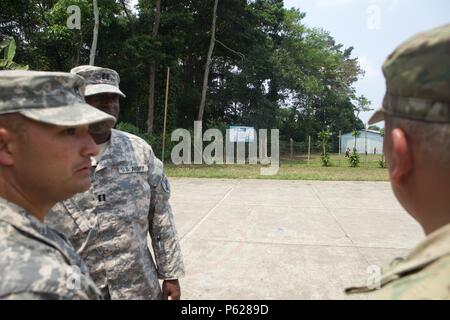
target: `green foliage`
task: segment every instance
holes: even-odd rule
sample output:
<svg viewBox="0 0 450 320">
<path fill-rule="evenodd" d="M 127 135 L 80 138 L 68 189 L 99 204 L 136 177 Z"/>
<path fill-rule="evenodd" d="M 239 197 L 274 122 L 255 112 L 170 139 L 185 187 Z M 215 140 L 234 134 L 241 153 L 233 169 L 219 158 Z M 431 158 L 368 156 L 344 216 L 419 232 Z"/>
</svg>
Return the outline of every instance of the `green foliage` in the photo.
<svg viewBox="0 0 450 320">
<path fill-rule="evenodd" d="M 352 136 L 356 138 L 360 136 L 361 132 L 360 134 L 360 131 L 359 131 L 355 129 L 355 130 L 352 131 Z"/>
<path fill-rule="evenodd" d="M 355 168 L 359 166 L 360 161 L 360 157 L 358 153 L 357 154 L 356 149 L 354 149 L 352 153 L 350 155 L 348 159 L 349 162 L 351 167 Z"/>
<path fill-rule="evenodd" d="M 360 131 L 359 131 L 355 129 L 352 131 L 352 135 L 355 139 L 354 140 L 354 146 L 353 150 L 356 154 L 356 149 L 357 139 L 360 135 L 361 134 Z"/>
<path fill-rule="evenodd" d="M 15 40 L 12 38 L 10 38 L 0 44 L 0 48 L 4 50 L 4 59 L 6 60 L 10 60 L 12 61 L 15 55 L 16 47 Z"/>
<path fill-rule="evenodd" d="M 371 103 L 372 102 L 363 95 L 360 96 L 355 98 L 357 105 L 356 111 L 361 112 L 365 112 L 373 110 L 373 109 L 370 108 Z"/>
<path fill-rule="evenodd" d="M 352 58 L 352 47 L 345 48 L 335 40 L 328 31 L 307 26 L 304 22 L 305 13 L 298 10 L 284 8 L 282 0 L 224 0 L 219 2 L 216 37 L 218 41 L 214 49 L 204 117 L 204 128 L 219 124 L 222 130 L 231 125 L 247 125 L 265 129 L 278 128 L 282 138 L 304 141 L 307 136 L 316 137 L 323 128 L 328 128 L 330 135 L 328 143 L 331 150 L 338 151 L 338 131 L 347 132 L 354 128 L 361 129 L 365 127 L 355 114 L 355 110 L 368 108 L 369 100 L 355 97 L 354 83 L 362 73 L 356 58 Z M 134 125 L 141 133 L 145 132 L 149 94 L 149 64 L 156 61 L 155 111 L 154 135 L 146 138 L 157 150 L 163 126 L 166 70 L 171 67 L 169 102 L 168 133 L 175 128 L 191 128 L 199 106 L 206 54 L 209 43 L 213 1 L 195 0 L 162 0 L 160 29 L 155 40 L 150 37 L 155 1 L 151 0 L 138 0 L 136 10 L 131 10 L 130 0 L 99 0 L 100 22 L 96 64 L 117 70 L 121 78 L 121 88 L 128 97 L 121 101 L 121 120 Z M 65 0 L 29 1 L 3 0 L 0 15 L 0 39 L 12 37 L 18 41 L 16 61 L 30 65 L 30 69 L 68 71 L 74 66 L 89 63 L 93 24 L 92 0 Z M 78 5 L 81 10 L 81 30 L 66 28 L 68 5 Z"/>
<path fill-rule="evenodd" d="M 162 153 L 162 135 L 154 134 L 149 134 L 140 130 L 139 128 L 134 125 L 130 123 L 124 122 L 120 122 L 116 125 L 116 129 L 130 133 L 135 135 L 143 139 L 152 147 L 153 151 L 157 158 L 161 159 Z M 164 155 L 164 159 L 169 159 L 172 149 L 175 144 L 170 139 L 170 134 L 166 134 L 165 146 Z"/>
<path fill-rule="evenodd" d="M 383 153 L 381 157 L 381 158 L 378 162 L 380 168 L 386 168 L 386 163 L 385 158 Z"/>
<path fill-rule="evenodd" d="M 142 132 L 137 127 L 130 123 L 124 122 L 120 122 L 116 125 L 116 129 L 119 130 L 127 132 L 138 136 L 142 138 L 144 138 L 144 136 Z"/>
<path fill-rule="evenodd" d="M 330 137 L 330 133 L 329 132 L 324 130 L 325 131 L 321 131 L 318 136 L 320 140 L 322 147 L 322 151 L 321 156 L 322 166 L 327 167 L 331 165 L 330 160 L 330 158 L 327 152 L 327 148 L 326 148 L 329 137 Z"/>
<path fill-rule="evenodd" d="M 322 164 L 323 167 L 327 167 L 331 166 L 331 163 L 329 154 L 323 154 L 322 152 L 321 156 L 321 160 Z"/>
<path fill-rule="evenodd" d="M 349 162 L 351 167 L 358 167 L 360 162 L 360 157 L 356 149 L 357 137 L 359 137 L 361 133 L 357 130 L 355 128 L 352 132 L 352 136 L 355 138 L 353 151 L 350 155 L 348 159 Z"/>
<path fill-rule="evenodd" d="M 373 155 L 369 155 L 369 160 L 364 167 L 354 168 L 338 165 L 341 156 L 337 154 L 330 154 L 331 160 L 335 165 L 328 167 L 323 167 L 319 155 L 313 154 L 309 162 L 307 158 L 291 160 L 281 160 L 278 174 L 271 176 L 260 176 L 260 165 L 192 165 L 174 165 L 169 162 L 165 163 L 166 174 L 172 177 L 218 178 L 237 179 L 269 179 L 296 180 L 313 180 L 336 181 L 389 181 L 389 176 L 387 170 L 379 169 L 376 159 Z"/>
<path fill-rule="evenodd" d="M 3 59 L 0 59 L 0 70 L 28 70 L 29 66 L 27 65 L 21 65 L 14 62 L 13 60 L 15 56 L 16 50 L 16 44 L 14 38 L 10 37 L 4 41 L 0 42 L 0 54 L 2 50 L 3 52 Z"/>
</svg>

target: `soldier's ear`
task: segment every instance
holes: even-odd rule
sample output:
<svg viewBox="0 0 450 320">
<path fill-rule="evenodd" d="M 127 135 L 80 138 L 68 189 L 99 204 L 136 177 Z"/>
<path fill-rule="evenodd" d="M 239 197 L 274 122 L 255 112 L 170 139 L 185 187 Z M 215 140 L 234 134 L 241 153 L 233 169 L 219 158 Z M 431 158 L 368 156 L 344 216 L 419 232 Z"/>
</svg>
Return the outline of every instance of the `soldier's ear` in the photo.
<svg viewBox="0 0 450 320">
<path fill-rule="evenodd" d="M 14 134 L 8 129 L 1 127 L 0 128 L 0 165 L 5 166 L 10 166 L 14 164 L 14 162 L 12 154 L 12 148 L 13 136 Z"/>
<path fill-rule="evenodd" d="M 411 172 L 413 168 L 413 158 L 410 141 L 409 141 L 405 131 L 400 128 L 395 128 L 390 132 L 389 137 L 391 139 L 390 150 L 391 154 L 389 163 L 390 173 L 391 182 L 396 186 L 400 188 L 404 187 L 404 183 Z"/>
</svg>

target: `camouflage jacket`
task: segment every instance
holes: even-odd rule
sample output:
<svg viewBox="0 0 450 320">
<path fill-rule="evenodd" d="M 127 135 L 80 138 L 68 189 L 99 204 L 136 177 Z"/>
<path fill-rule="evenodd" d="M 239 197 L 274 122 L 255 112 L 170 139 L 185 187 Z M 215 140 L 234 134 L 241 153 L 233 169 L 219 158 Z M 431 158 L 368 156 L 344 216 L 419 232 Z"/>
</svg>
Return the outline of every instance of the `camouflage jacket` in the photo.
<svg viewBox="0 0 450 320">
<path fill-rule="evenodd" d="M 162 162 L 156 158 L 150 146 L 139 137 L 117 130 L 112 130 L 111 143 L 92 172 L 92 186 L 87 192 L 76 195 L 72 198 L 56 205 L 45 220 L 58 230 L 67 235 L 88 266 L 92 277 L 106 298 L 117 299 L 161 299 L 161 289 L 158 279 L 176 279 L 184 276 L 184 268 L 172 212 L 169 202 L 170 188 L 168 181 L 163 172 Z M 156 266 L 149 249 L 147 234 L 150 235 Z"/>
<path fill-rule="evenodd" d="M 373 299 L 392 300 L 441 299 L 450 299 L 450 224 L 449 224 L 432 233 L 420 244 L 412 251 L 406 259 L 396 259 L 391 263 L 390 267 L 384 270 L 380 280 L 380 289 L 369 289 L 366 287 L 358 287 L 346 289 L 347 293 L 355 293 L 374 292 L 368 297 Z"/>
<path fill-rule="evenodd" d="M 101 299 L 100 293 L 89 276 L 87 268 L 64 237 L 39 221 L 23 209 L 16 205 L 0 198 L 0 299 Z"/>
</svg>

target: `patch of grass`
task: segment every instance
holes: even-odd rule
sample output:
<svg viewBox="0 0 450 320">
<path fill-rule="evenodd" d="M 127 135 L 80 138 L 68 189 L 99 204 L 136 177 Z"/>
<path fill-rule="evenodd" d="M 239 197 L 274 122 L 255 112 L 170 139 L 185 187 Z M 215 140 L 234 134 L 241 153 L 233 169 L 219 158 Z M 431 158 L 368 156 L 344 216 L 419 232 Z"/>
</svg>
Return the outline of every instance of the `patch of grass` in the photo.
<svg viewBox="0 0 450 320">
<path fill-rule="evenodd" d="M 268 179 L 291 180 L 313 180 L 336 181 L 388 181 L 388 171 L 384 168 L 380 168 L 378 162 L 382 156 L 368 155 L 366 160 L 365 155 L 361 155 L 361 160 L 360 167 L 354 168 L 349 167 L 348 159 L 342 156 L 336 155 L 330 155 L 331 163 L 331 167 L 322 167 L 320 155 L 314 155 L 308 163 L 307 157 L 298 157 L 293 160 L 281 160 L 280 167 L 277 174 L 272 176 L 261 176 L 260 171 L 261 165 L 193 165 L 186 165 L 176 166 L 170 163 L 165 163 L 165 171 L 169 177 L 215 178 L 236 179 Z"/>
</svg>

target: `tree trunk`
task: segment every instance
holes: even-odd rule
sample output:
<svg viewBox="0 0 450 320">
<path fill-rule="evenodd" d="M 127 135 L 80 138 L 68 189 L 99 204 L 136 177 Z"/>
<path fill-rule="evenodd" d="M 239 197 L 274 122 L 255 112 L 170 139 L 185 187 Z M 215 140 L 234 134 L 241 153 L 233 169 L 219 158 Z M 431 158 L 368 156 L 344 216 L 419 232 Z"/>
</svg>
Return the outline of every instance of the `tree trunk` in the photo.
<svg viewBox="0 0 450 320">
<path fill-rule="evenodd" d="M 94 65 L 95 63 L 95 59 L 97 44 L 99 25 L 99 12 L 97 2 L 97 0 L 93 0 L 94 13 L 94 17 L 95 21 L 93 33 L 93 38 L 90 55 L 90 65 Z"/>
<path fill-rule="evenodd" d="M 211 37 L 209 49 L 205 66 L 205 70 L 204 74 L 203 83 L 202 95 L 197 119 L 198 121 L 202 121 L 205 106 L 206 98 L 206 94 L 208 87 L 208 80 L 212 59 L 211 59 L 215 43 L 216 20 L 216 16 L 218 3 L 218 0 L 215 0 L 214 4 L 213 15 L 212 25 L 211 32 Z"/>
<path fill-rule="evenodd" d="M 133 21 L 130 16 L 127 9 L 126 4 L 124 0 L 120 0 L 120 2 L 122 5 L 124 11 L 130 23 L 130 25 L 132 29 L 133 35 L 134 33 L 134 25 Z"/>
<path fill-rule="evenodd" d="M 83 42 L 83 38 L 81 29 L 80 28 L 79 33 L 80 37 L 79 44 L 77 48 L 76 54 L 75 55 L 74 64 L 73 66 L 75 67 L 79 65 L 80 55 L 80 53 L 82 48 Z"/>
<path fill-rule="evenodd" d="M 148 107 L 147 130 L 148 134 L 153 134 L 154 115 L 154 111 L 155 99 L 154 100 L 155 92 L 156 65 L 155 59 L 150 63 L 149 70 L 149 92 Z M 161 16 L 161 0 L 157 0 L 155 6 L 155 16 L 151 32 L 151 37 L 152 41 L 155 40 L 158 34 Z"/>
</svg>

